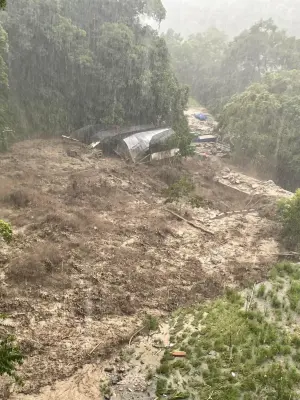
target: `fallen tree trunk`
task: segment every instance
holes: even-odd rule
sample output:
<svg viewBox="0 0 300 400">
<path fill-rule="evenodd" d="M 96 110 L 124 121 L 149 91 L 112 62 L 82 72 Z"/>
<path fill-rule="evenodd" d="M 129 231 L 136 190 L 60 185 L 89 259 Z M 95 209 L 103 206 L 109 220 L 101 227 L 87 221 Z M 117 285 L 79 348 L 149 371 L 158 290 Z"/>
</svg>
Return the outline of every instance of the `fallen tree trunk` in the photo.
<svg viewBox="0 0 300 400">
<path fill-rule="evenodd" d="M 168 212 L 175 216 L 181 220 L 182 220 L 186 222 L 193 227 L 202 231 L 208 234 L 213 235 L 215 234 L 211 231 L 205 228 L 204 227 L 194 223 L 193 221 L 190 221 L 186 219 L 178 214 L 168 209 L 164 209 Z"/>
</svg>

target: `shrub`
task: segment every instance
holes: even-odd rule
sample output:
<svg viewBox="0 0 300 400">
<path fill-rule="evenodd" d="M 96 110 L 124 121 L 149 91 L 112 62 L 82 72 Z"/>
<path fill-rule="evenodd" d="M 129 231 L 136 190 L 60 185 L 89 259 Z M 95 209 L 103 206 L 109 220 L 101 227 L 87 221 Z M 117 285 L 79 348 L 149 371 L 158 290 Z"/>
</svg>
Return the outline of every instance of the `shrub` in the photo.
<svg viewBox="0 0 300 400">
<path fill-rule="evenodd" d="M 0 220 L 0 238 L 1 236 L 4 240 L 4 241 L 8 243 L 11 242 L 12 238 L 12 229 L 10 224 L 5 222 L 2 220 Z"/>
<path fill-rule="evenodd" d="M 22 364 L 23 360 L 23 356 L 20 351 L 19 347 L 14 343 L 14 337 L 10 336 L 5 337 L 7 338 L 0 339 L 0 376 L 6 374 L 18 380 L 19 379 L 15 372 L 17 365 Z"/>
<path fill-rule="evenodd" d="M 159 327 L 159 321 L 155 316 L 147 314 L 145 317 L 143 326 L 144 325 L 147 332 L 149 332 L 156 331 Z"/>
<path fill-rule="evenodd" d="M 192 182 L 189 178 L 185 177 L 184 177 L 169 187 L 164 193 L 165 197 L 167 197 L 167 202 L 172 202 L 179 201 L 180 198 L 188 196 L 195 188 L 194 184 Z"/>
<path fill-rule="evenodd" d="M 283 225 L 282 234 L 282 238 L 284 242 L 288 247 L 293 248 L 300 248 L 300 189 L 298 189 L 293 197 L 286 199 L 280 200 L 278 207 L 279 218 Z"/>
</svg>

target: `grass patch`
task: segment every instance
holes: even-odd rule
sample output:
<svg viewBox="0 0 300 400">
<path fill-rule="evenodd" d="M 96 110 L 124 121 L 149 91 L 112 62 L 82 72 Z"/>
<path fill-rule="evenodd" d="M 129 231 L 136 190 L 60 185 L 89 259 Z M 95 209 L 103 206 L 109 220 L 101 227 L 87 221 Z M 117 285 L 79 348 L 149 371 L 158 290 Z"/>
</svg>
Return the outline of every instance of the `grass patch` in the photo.
<svg viewBox="0 0 300 400">
<path fill-rule="evenodd" d="M 281 293 L 284 287 L 292 293 L 291 304 L 298 304 L 300 297 L 300 282 L 297 286 L 293 280 L 290 287 L 283 283 L 279 291 L 272 289 L 271 296 L 266 297 L 267 290 L 265 284 L 261 284 L 255 292 L 253 303 L 257 303 L 257 307 L 245 312 L 246 295 L 242 295 L 232 290 L 227 290 L 224 298 L 182 311 L 175 314 L 171 334 L 175 341 L 175 348 L 186 351 L 187 355 L 185 359 L 173 359 L 166 350 L 161 367 L 156 371 L 159 375 L 159 388 L 157 395 L 161 398 L 173 399 L 175 394 L 187 396 L 192 399 L 232 400 L 247 399 L 251 400 L 270 399 L 295 400 L 299 398 L 298 391 L 300 384 L 300 336 L 288 333 L 282 322 L 286 316 Z M 272 273 L 275 279 L 278 274 L 286 278 L 289 273 L 294 277 L 299 273 L 293 265 L 292 269 L 288 264 L 277 266 Z M 266 305 L 270 311 L 267 315 L 261 308 L 262 303 Z M 171 383 L 173 390 L 172 394 L 168 388 Z"/>
<path fill-rule="evenodd" d="M 266 294 L 266 286 L 265 284 L 261 284 L 260 286 L 259 284 L 259 287 L 257 291 L 257 297 L 260 298 L 264 298 Z"/>
<path fill-rule="evenodd" d="M 291 285 L 287 293 L 290 302 L 290 306 L 293 311 L 297 311 L 299 312 L 300 291 L 300 281 L 295 281 L 294 279 L 291 283 Z"/>
</svg>

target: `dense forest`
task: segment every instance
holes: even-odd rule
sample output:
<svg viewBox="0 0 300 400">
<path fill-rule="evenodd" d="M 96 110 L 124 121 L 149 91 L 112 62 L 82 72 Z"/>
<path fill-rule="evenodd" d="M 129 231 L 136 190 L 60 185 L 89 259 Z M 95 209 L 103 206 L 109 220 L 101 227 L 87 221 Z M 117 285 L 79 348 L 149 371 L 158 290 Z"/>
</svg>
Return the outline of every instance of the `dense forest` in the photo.
<svg viewBox="0 0 300 400">
<path fill-rule="evenodd" d="M 0 74 L 1 92 L 0 127 L 13 126 L 17 134 L 28 135 L 35 133 L 51 135 L 73 130 L 87 124 L 120 125 L 128 123 L 154 123 L 163 120 L 176 127 L 178 123 L 182 124 L 183 111 L 187 98 L 186 89 L 180 86 L 170 66 L 169 56 L 164 39 L 155 30 L 141 22 L 141 16 L 147 16 L 159 22 L 165 17 L 165 11 L 160 1 L 130 0 L 123 2 L 112 0 L 10 0 L 0 15 Z"/>
<path fill-rule="evenodd" d="M 300 186 L 300 145 L 299 138 L 300 104 L 299 88 L 300 78 L 300 40 L 277 27 L 271 19 L 259 21 L 230 41 L 223 32 L 213 28 L 185 39 L 170 29 L 165 36 L 173 62 L 174 69 L 180 81 L 189 86 L 194 97 L 216 115 L 220 123 L 220 134 L 233 145 L 233 153 L 234 159 L 244 165 L 249 163 L 257 167 L 281 185 L 292 190 Z"/>
<path fill-rule="evenodd" d="M 162 0 L 167 12 L 167 18 L 162 24 L 162 30 L 173 29 L 184 36 L 206 31 L 209 27 L 214 27 L 225 32 L 231 37 L 238 34 L 247 27 L 252 25 L 261 19 L 267 19 L 272 18 L 277 25 L 286 30 L 292 35 L 300 36 L 300 15 L 299 2 L 296 0 Z"/>
<path fill-rule="evenodd" d="M 174 127 L 181 140 L 182 155 L 189 140 L 187 123 L 183 113 L 187 103 L 189 86 L 192 96 L 213 113 L 220 122 L 220 135 L 232 144 L 234 159 L 238 162 L 253 164 L 266 172 L 278 183 L 290 189 L 300 186 L 300 163 L 298 137 L 299 104 L 298 89 L 300 62 L 300 40 L 289 31 L 284 30 L 271 19 L 259 20 L 246 29 L 246 19 L 237 18 L 241 9 L 234 4 L 236 27 L 241 24 L 244 29 L 235 38 L 213 27 L 186 37 L 171 29 L 162 34 L 144 21 L 155 20 L 159 25 L 166 17 L 165 4 L 172 18 L 169 1 L 153 0 L 128 0 L 124 2 L 113 0 L 53 0 L 10 0 L 0 14 L 0 145 L 4 150 L 12 137 L 30 137 L 34 135 L 56 135 L 92 124 L 99 124 L 103 126 L 138 124 L 159 124 L 163 121 Z M 270 10 L 270 2 L 262 1 L 263 8 L 258 16 L 280 14 L 277 8 Z M 280 5 L 291 12 L 293 5 L 291 0 L 287 0 Z M 297 11 L 290 18 L 291 28 L 297 17 Z M 221 7 L 221 3 L 211 2 L 210 16 L 214 6 Z M 207 15 L 204 5 L 199 20 Z M 225 20 L 221 13 L 213 21 Z M 249 3 L 242 1 L 241 7 Z"/>
</svg>

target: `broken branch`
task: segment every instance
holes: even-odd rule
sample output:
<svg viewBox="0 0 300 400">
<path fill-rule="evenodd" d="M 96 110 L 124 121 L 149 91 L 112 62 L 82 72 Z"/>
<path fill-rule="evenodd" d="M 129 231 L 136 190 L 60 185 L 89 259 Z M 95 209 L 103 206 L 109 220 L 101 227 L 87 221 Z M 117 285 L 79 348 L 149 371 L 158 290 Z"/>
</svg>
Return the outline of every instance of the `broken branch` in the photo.
<svg viewBox="0 0 300 400">
<path fill-rule="evenodd" d="M 197 229 L 198 229 L 208 234 L 213 235 L 215 234 L 211 231 L 205 228 L 204 227 L 194 223 L 194 222 L 188 220 L 176 213 L 168 209 L 164 209 L 168 212 L 175 216 L 181 220 L 185 221 L 186 222 L 190 225 Z"/>
<path fill-rule="evenodd" d="M 131 346 L 132 341 L 135 337 L 136 336 L 143 330 L 147 327 L 144 326 L 141 328 L 132 335 L 129 341 L 129 346 Z"/>
<path fill-rule="evenodd" d="M 62 138 L 77 142 L 81 142 L 80 141 L 76 139 L 69 136 L 63 135 L 62 134 Z"/>
</svg>

